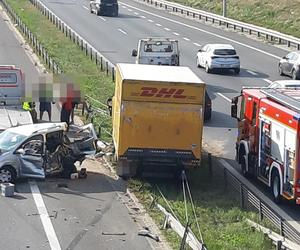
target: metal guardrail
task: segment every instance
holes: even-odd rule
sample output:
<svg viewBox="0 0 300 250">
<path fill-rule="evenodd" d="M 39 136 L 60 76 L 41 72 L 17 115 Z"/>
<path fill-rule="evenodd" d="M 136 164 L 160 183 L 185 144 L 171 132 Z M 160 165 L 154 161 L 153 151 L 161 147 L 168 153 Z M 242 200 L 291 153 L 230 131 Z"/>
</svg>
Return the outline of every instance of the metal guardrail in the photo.
<svg viewBox="0 0 300 250">
<path fill-rule="evenodd" d="M 43 15 L 47 17 L 47 19 L 51 22 L 67 37 L 75 44 L 80 47 L 82 51 L 84 51 L 86 56 L 90 58 L 97 66 L 99 65 L 101 71 L 106 71 L 107 75 L 111 74 L 113 82 L 115 78 L 114 64 L 112 63 L 106 58 L 89 43 L 75 31 L 63 21 L 48 8 L 41 2 L 38 0 L 29 0 Z"/>
<path fill-rule="evenodd" d="M 37 38 L 29 29 L 23 22 L 21 19 L 11 7 L 7 2 L 6 0 L 0 0 L 0 2 L 6 10 L 19 30 L 20 30 L 27 39 L 33 50 L 33 51 L 41 57 L 45 64 L 48 69 L 57 74 L 62 73 L 62 71 L 59 66 L 57 62 L 50 56 L 47 50 Z"/>
<path fill-rule="evenodd" d="M 194 8 L 171 2 L 162 0 L 135 0 L 138 2 L 144 2 L 148 4 L 154 5 L 155 7 L 159 7 L 169 11 L 186 15 L 195 19 L 202 20 L 208 22 L 209 21 L 214 24 L 218 24 L 220 26 L 224 26 L 227 28 L 231 28 L 235 30 L 238 30 L 242 32 L 247 32 L 251 35 L 255 34 L 259 37 L 263 37 L 267 40 L 272 42 L 276 42 L 279 44 L 285 44 L 289 47 L 294 47 L 300 50 L 300 39 L 292 36 L 288 35 L 269 29 L 246 23 L 229 18 L 224 17 L 219 15 L 204 11 L 195 9 Z"/>
<path fill-rule="evenodd" d="M 246 208 L 246 201 L 250 204 L 256 209 L 258 210 L 261 221 L 264 218 L 268 219 L 275 227 L 279 229 L 280 235 L 285 237 L 293 241 L 298 244 L 300 244 L 300 232 L 292 224 L 291 226 L 292 221 L 287 221 L 287 219 L 282 217 L 279 213 L 267 203 L 265 199 L 251 190 L 250 185 L 245 184 L 244 178 L 235 170 L 234 170 L 232 166 L 228 164 L 222 164 L 223 168 L 223 174 L 225 181 L 225 188 L 227 187 L 226 183 L 230 183 L 231 186 L 239 193 L 240 197 L 240 204 L 241 208 Z M 293 223 L 296 224 L 297 222 Z"/>
</svg>

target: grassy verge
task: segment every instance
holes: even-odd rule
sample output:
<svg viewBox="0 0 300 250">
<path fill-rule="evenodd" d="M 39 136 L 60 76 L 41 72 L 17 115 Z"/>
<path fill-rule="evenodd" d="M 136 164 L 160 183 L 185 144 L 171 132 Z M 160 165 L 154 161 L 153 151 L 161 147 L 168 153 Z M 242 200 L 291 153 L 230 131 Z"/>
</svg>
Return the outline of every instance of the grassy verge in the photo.
<svg viewBox="0 0 300 250">
<path fill-rule="evenodd" d="M 264 27 L 268 28 L 287 34 L 289 34 L 296 37 L 300 37 L 300 32 L 299 28 L 300 24 L 300 15 L 299 0 L 294 1 L 288 0 L 275 1 L 271 0 L 227 0 L 227 17 Z M 217 14 L 222 15 L 222 8 L 223 0 L 196 0 L 170 0 L 175 2 L 196 8 L 207 11 Z"/>
<path fill-rule="evenodd" d="M 273 227 L 266 221 L 260 223 L 257 213 L 240 209 L 239 204 L 239 198 L 236 192 L 233 192 L 229 185 L 226 189 L 223 177 L 215 172 L 211 179 L 207 166 L 203 166 L 202 168 L 192 172 L 188 176 L 189 183 L 194 201 L 197 216 L 205 244 L 209 250 L 231 249 L 274 249 L 270 241 L 265 238 L 263 234 L 253 231 L 245 221 L 246 218 L 250 219 L 271 228 Z M 136 179 L 129 180 L 129 186 L 135 193 L 138 199 L 142 201 L 151 216 L 161 226 L 165 216 L 156 208 L 150 209 L 151 200 L 150 196 L 158 198 L 157 202 L 162 205 L 168 210 L 168 206 L 160 195 L 157 186 L 161 190 L 179 219 L 184 226 L 186 222 L 185 217 L 185 206 L 183 200 L 182 184 L 181 183 L 152 181 L 143 181 Z M 172 230 L 168 229 L 163 231 L 168 241 L 171 245 L 173 249 L 179 249 L 181 240 Z M 198 239 L 200 239 L 190 203 L 188 205 L 188 213 L 189 217 L 192 222 L 192 231 L 196 234 Z M 217 166 L 215 171 L 218 171 Z"/>
<path fill-rule="evenodd" d="M 114 86 L 110 76 L 107 76 L 105 72 L 103 72 L 82 52 L 78 46 L 74 44 L 50 22 L 27 0 L 8 0 L 8 2 L 13 8 L 23 21 L 48 51 L 49 55 L 56 61 L 64 73 L 77 76 L 82 92 L 87 95 L 104 103 L 106 103 L 106 99 L 112 95 Z M 107 119 L 106 117 L 100 117 L 94 123 L 98 123 L 102 120 L 102 127 L 106 130 L 111 131 L 111 118 Z M 107 134 L 103 134 L 103 140 L 110 140 L 110 138 Z M 97 107 L 97 103 L 93 104 Z"/>
</svg>

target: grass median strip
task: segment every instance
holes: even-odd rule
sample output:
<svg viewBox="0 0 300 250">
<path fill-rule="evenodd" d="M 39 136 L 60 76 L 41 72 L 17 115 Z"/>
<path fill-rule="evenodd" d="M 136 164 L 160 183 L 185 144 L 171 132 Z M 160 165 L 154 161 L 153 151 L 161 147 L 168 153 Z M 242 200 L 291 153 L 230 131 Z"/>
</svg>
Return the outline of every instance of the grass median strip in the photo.
<svg viewBox="0 0 300 250">
<path fill-rule="evenodd" d="M 106 75 L 106 72 L 101 71 L 99 65 L 98 66 L 88 57 L 85 54 L 80 48 L 61 32 L 49 21 L 27 0 L 8 0 L 8 2 L 22 20 L 47 50 L 49 54 L 58 64 L 64 73 L 78 76 L 80 86 L 83 93 L 103 103 L 106 103 L 106 99 L 111 96 L 112 96 L 114 87 L 111 76 Z M 98 124 L 101 119 L 102 125 L 101 125 L 104 130 L 111 131 L 111 119 L 106 117 L 97 117 L 94 123 Z M 110 140 L 110 136 L 103 133 L 103 140 Z"/>
<path fill-rule="evenodd" d="M 275 30 L 287 34 L 297 37 L 300 37 L 300 32 L 299 28 L 300 22 L 300 14 L 299 1 L 281 0 L 282 1 L 264 0 L 231 0 L 227 2 L 227 17 L 244 22 Z M 223 7 L 223 0 L 196 0 L 198 1 L 190 0 L 171 0 L 171 1 L 217 14 L 222 15 Z"/>
<path fill-rule="evenodd" d="M 266 227 L 274 229 L 267 221 L 260 222 L 257 213 L 240 209 L 239 204 L 239 195 L 231 189 L 229 182 L 226 189 L 225 182 L 220 169 L 217 166 L 213 167 L 213 176 L 211 177 L 205 160 L 201 168 L 192 171 L 187 175 L 194 202 L 196 213 L 201 230 L 204 242 L 209 250 L 231 249 L 254 249 L 274 249 L 270 241 L 263 234 L 253 231 L 246 222 L 246 218 L 250 219 L 266 226 Z M 156 208 L 150 209 L 151 197 L 168 210 L 168 205 L 165 203 L 158 190 L 159 188 L 171 206 L 183 226 L 185 226 L 186 222 L 185 206 L 182 189 L 182 184 L 179 182 L 160 180 L 152 181 L 133 179 L 129 181 L 129 187 L 135 194 L 139 200 L 143 202 L 148 212 L 158 225 L 162 225 L 165 218 L 163 214 Z M 181 239 L 171 229 L 163 230 L 163 233 L 173 249 L 180 249 Z M 191 204 L 187 203 L 189 221 L 192 222 L 192 230 L 199 240 L 200 239 L 192 209 Z"/>
</svg>

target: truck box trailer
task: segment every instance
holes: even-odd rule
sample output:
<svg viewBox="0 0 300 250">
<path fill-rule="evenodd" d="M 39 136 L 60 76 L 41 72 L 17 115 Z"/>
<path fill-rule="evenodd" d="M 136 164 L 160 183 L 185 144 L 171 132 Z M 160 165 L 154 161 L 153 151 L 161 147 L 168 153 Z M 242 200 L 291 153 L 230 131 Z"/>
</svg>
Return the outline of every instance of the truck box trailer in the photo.
<svg viewBox="0 0 300 250">
<path fill-rule="evenodd" d="M 131 176 L 136 174 L 137 167 L 144 162 L 156 162 L 156 168 L 160 168 L 164 163 L 172 165 L 177 169 L 200 166 L 201 156 L 204 106 L 205 98 L 205 84 L 187 67 L 180 67 L 134 64 L 117 64 L 116 69 L 116 77 L 115 94 L 112 100 L 113 139 L 117 163 L 117 171 L 120 176 Z"/>
</svg>

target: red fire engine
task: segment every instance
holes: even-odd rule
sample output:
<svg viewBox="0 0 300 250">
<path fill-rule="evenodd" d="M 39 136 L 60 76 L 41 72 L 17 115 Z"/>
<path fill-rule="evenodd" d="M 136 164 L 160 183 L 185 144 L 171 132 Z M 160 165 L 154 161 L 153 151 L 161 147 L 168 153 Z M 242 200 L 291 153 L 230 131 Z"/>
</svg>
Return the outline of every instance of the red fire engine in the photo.
<svg viewBox="0 0 300 250">
<path fill-rule="evenodd" d="M 300 89 L 278 89 L 256 88 L 243 88 L 241 95 L 232 99 L 231 116 L 238 119 L 238 135 L 236 145 L 236 159 L 241 166 L 242 172 L 244 176 L 254 176 L 261 181 L 270 187 L 274 198 L 275 202 L 279 202 L 283 198 L 290 200 L 295 200 L 296 204 L 300 204 L 300 103 Z"/>
</svg>

